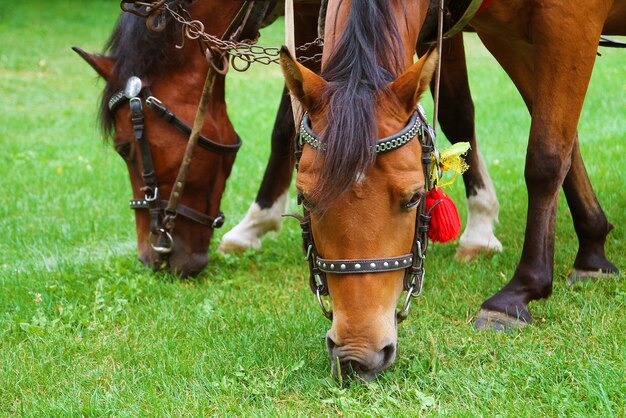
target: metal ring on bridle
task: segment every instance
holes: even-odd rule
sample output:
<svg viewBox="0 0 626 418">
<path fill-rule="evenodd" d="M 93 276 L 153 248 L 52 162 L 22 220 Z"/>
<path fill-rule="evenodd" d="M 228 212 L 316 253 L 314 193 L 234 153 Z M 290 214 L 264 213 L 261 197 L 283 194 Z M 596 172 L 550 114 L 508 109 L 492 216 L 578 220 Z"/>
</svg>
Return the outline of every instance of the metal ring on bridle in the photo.
<svg viewBox="0 0 626 418">
<path fill-rule="evenodd" d="M 244 72 L 248 70 L 254 60 L 254 57 L 252 57 L 247 54 L 243 54 L 239 55 L 233 55 L 230 61 L 231 65 L 234 69 L 239 72 Z M 238 62 L 244 63 L 240 67 Z"/>
<path fill-rule="evenodd" d="M 158 199 L 159 195 L 159 190 L 157 186 L 153 191 L 153 195 L 152 196 L 148 196 L 147 192 L 144 196 L 145 201 L 150 202 L 156 201 Z M 152 190 L 150 189 L 148 188 L 148 190 Z"/>
<path fill-rule="evenodd" d="M 412 294 L 412 296 L 416 298 L 420 296 L 421 296 L 423 288 L 424 281 L 425 275 L 425 269 L 426 268 L 422 267 L 422 271 L 421 276 L 419 279 L 419 287 L 418 292 Z"/>
<path fill-rule="evenodd" d="M 397 312 L 397 322 L 399 323 L 403 321 L 403 320 L 407 318 L 409 310 L 411 303 L 413 292 L 414 287 L 409 287 L 411 288 L 407 291 L 407 295 L 403 304 L 403 306 L 401 310 Z"/>
<path fill-rule="evenodd" d="M 218 50 L 217 53 L 210 48 L 207 48 L 205 53 L 206 59 L 209 64 L 217 74 L 226 75 L 228 71 L 229 67 L 229 60 L 227 54 L 221 53 Z M 221 64 L 221 68 L 217 66 L 217 62 L 216 58 L 220 58 L 222 62 Z"/>
<path fill-rule="evenodd" d="M 165 245 L 157 245 L 151 244 L 152 249 L 159 254 L 170 254 L 173 249 L 173 245 L 174 241 L 172 236 L 169 232 L 162 228 L 159 231 L 161 236 L 165 236 L 166 240 Z"/>
<path fill-rule="evenodd" d="M 224 214 L 220 212 L 216 218 L 214 220 L 211 225 L 212 228 L 217 229 L 222 227 L 225 221 L 225 216 Z"/>
<path fill-rule="evenodd" d="M 328 319 L 332 321 L 333 317 L 333 313 L 332 309 L 330 310 L 327 309 L 322 299 L 321 292 L 321 286 L 316 287 L 316 294 L 318 303 L 320 306 L 324 316 Z"/>
</svg>

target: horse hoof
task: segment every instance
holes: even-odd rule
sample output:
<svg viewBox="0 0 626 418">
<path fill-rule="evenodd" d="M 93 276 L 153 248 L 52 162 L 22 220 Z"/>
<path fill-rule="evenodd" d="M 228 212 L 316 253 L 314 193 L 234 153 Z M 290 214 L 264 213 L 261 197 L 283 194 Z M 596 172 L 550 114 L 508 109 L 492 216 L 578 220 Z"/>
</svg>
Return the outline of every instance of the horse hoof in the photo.
<svg viewBox="0 0 626 418">
<path fill-rule="evenodd" d="M 570 274 L 568 280 L 568 284 L 572 285 L 578 283 L 590 281 L 594 281 L 600 279 L 614 276 L 616 274 L 609 272 L 604 272 L 600 269 L 596 270 L 582 270 L 574 268 Z"/>
<path fill-rule="evenodd" d="M 484 248 L 479 246 L 459 246 L 457 249 L 454 257 L 458 261 L 464 262 L 468 262 L 476 258 L 482 253 Z"/>
<path fill-rule="evenodd" d="M 256 240 L 256 242 L 248 240 L 234 239 L 230 239 L 224 236 L 222 240 L 218 249 L 218 252 L 225 253 L 233 253 L 233 254 L 245 252 L 248 248 L 258 249 L 262 246 L 260 240 Z"/>
<path fill-rule="evenodd" d="M 474 328 L 477 330 L 489 330 L 507 332 L 518 330 L 522 330 L 528 324 L 525 320 L 507 315 L 501 312 L 481 309 L 474 323 Z"/>
<path fill-rule="evenodd" d="M 492 254 L 495 252 L 501 252 L 503 248 L 495 248 L 486 246 L 474 245 L 465 245 L 461 244 L 457 249 L 454 257 L 457 261 L 464 262 L 468 262 L 473 260 L 483 255 L 487 256 Z"/>
</svg>

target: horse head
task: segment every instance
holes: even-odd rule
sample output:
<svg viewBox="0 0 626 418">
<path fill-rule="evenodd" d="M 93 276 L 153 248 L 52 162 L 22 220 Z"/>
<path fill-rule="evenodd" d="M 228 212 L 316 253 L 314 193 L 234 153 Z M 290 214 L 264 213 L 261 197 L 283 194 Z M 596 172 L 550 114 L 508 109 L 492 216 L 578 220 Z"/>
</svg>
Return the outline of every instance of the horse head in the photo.
<svg viewBox="0 0 626 418">
<path fill-rule="evenodd" d="M 411 66 L 401 59 L 398 68 L 405 69 L 393 76 L 393 71 L 371 63 L 361 63 L 381 73 L 377 75 L 359 73 L 360 57 L 373 56 L 377 51 L 363 51 L 359 54 L 346 54 L 345 41 L 360 38 L 351 34 L 356 30 L 360 36 L 365 27 L 381 27 L 379 21 L 362 22 L 357 26 L 355 16 L 368 15 L 394 17 L 368 9 L 373 2 L 352 2 L 351 16 L 343 33 L 343 41 L 329 51 L 325 49 L 322 76 L 317 75 L 296 62 L 284 48 L 281 55 L 281 64 L 290 92 L 303 106 L 306 113 L 301 125 L 299 162 L 296 184 L 305 214 L 305 243 L 311 265 L 313 288 L 319 294 L 328 291 L 333 302 L 332 325 L 325 339 L 335 374 L 352 370 L 365 379 L 370 379 L 393 363 L 397 350 L 397 306 L 404 287 L 418 284 L 409 272 L 419 262 L 416 247 L 420 245 L 417 227 L 427 180 L 422 163 L 423 150 L 419 135 L 426 127 L 423 119 L 416 110 L 418 100 L 429 85 L 437 54 L 431 50 Z M 327 14 L 326 25 L 327 37 L 335 31 Z M 351 63 L 338 63 L 336 57 L 348 55 Z M 383 46 L 384 42 L 377 38 L 371 45 Z M 403 57 L 402 50 L 390 52 Z M 413 11 L 419 23 L 420 11 Z M 424 156 L 430 157 L 430 151 L 424 151 Z M 406 60 L 412 61 L 412 51 Z"/>
<path fill-rule="evenodd" d="M 173 19 L 167 17 L 165 31 L 149 32 L 144 18 L 125 13 L 121 17 L 107 45 L 108 55 L 94 55 L 75 48 L 81 57 L 87 61 L 106 82 L 101 105 L 101 122 L 106 133 L 112 133 L 114 147 L 127 165 L 133 193 L 130 206 L 135 210 L 138 256 L 143 263 L 155 270 L 165 269 L 176 275 L 193 276 L 201 272 L 208 262 L 207 249 L 215 228 L 222 225 L 224 218 L 220 210 L 220 203 L 240 142 L 227 115 L 224 94 L 225 77 L 220 73 L 216 76 L 197 147 L 194 151 L 180 203 L 170 215 L 172 228 L 165 229 L 162 222 L 181 165 L 209 65 L 197 43 L 188 42 L 179 47 L 183 37 L 181 29 Z M 204 23 L 205 32 L 222 35 L 241 7 L 241 2 L 210 1 L 193 3 L 189 10 L 190 16 Z"/>
</svg>

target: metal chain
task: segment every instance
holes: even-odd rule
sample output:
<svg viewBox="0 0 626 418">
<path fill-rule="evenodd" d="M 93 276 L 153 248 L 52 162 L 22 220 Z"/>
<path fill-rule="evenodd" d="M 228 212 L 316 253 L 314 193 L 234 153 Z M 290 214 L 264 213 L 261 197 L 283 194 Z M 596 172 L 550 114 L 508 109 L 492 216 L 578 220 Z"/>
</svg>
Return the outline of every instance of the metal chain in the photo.
<svg viewBox="0 0 626 418">
<path fill-rule="evenodd" d="M 180 14 L 161 1 L 157 1 L 152 7 L 161 7 L 168 11 L 173 18 L 182 26 L 184 37 L 191 40 L 198 40 L 202 45 L 204 50 L 208 49 L 211 50 L 214 56 L 230 56 L 231 67 L 240 72 L 246 71 L 252 63 L 259 63 L 264 65 L 279 64 L 280 48 L 274 47 L 264 47 L 256 44 L 257 40 L 235 41 L 231 39 L 221 39 L 204 31 L 204 24 L 200 21 L 184 17 Z M 323 47 L 323 39 L 319 38 L 295 48 L 298 51 L 305 51 L 314 46 Z M 319 53 L 312 56 L 301 56 L 297 58 L 300 63 L 306 63 L 311 61 L 320 62 L 323 54 Z"/>
</svg>

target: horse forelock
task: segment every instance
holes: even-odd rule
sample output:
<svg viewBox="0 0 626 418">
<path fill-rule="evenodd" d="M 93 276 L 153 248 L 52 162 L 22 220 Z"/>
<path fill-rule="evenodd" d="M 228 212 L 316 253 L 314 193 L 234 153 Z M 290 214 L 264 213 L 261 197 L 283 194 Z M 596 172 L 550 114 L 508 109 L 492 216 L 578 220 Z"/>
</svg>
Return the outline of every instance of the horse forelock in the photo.
<svg viewBox="0 0 626 418">
<path fill-rule="evenodd" d="M 154 32 L 147 29 L 145 18 L 127 13 L 121 13 L 113 32 L 105 45 L 103 53 L 113 58 L 115 63 L 111 77 L 108 79 L 101 98 L 100 107 L 100 122 L 104 135 L 109 137 L 114 128 L 114 116 L 108 107 L 108 101 L 112 95 L 123 89 L 129 77 L 134 75 L 146 80 L 151 80 L 172 66 L 178 63 L 171 53 L 171 46 L 179 40 L 180 29 L 178 24 L 173 24 L 171 17 L 167 16 L 165 29 L 161 32 Z"/>
<path fill-rule="evenodd" d="M 377 97 L 398 74 L 401 70 L 404 46 L 395 21 L 392 7 L 387 0 L 353 0 L 346 28 L 328 60 L 321 76 L 328 81 L 324 95 L 326 99 L 326 113 L 328 124 L 324 132 L 320 133 L 321 139 L 326 145 L 324 160 L 317 185 L 312 194 L 321 206 L 327 206 L 355 184 L 359 173 L 365 173 L 374 162 L 376 157 L 373 145 L 377 138 L 376 109 Z"/>
</svg>

